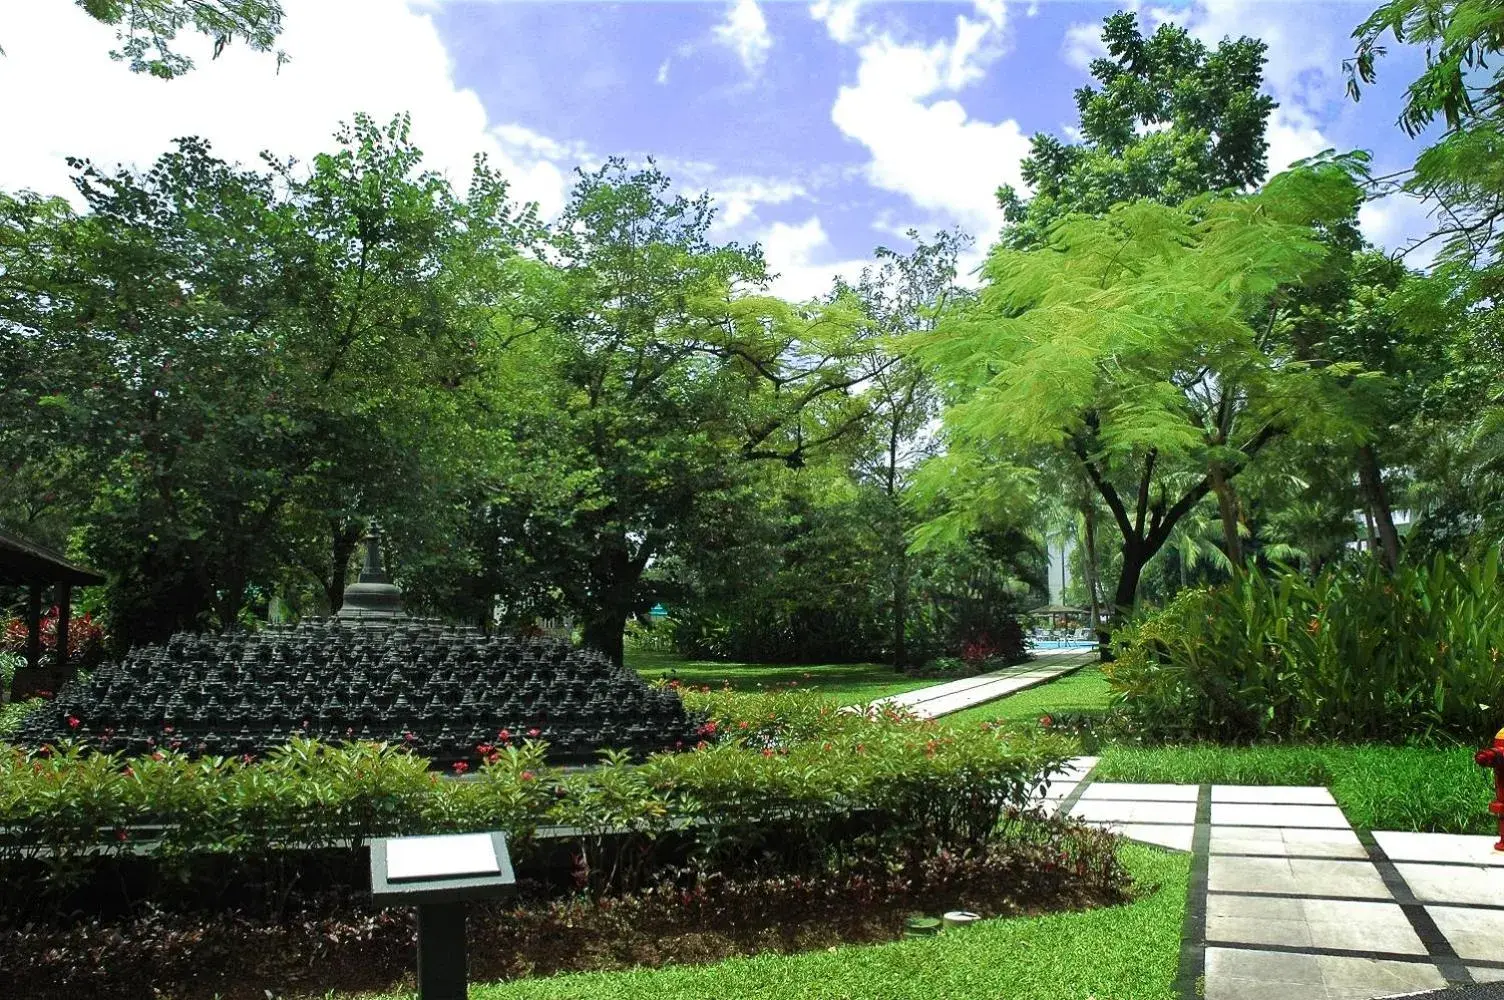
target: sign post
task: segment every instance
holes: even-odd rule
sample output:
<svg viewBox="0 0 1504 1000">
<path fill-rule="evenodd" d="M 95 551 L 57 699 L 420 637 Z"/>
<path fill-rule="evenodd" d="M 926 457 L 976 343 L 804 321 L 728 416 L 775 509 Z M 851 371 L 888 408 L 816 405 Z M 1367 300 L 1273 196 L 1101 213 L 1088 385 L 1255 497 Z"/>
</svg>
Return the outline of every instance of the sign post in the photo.
<svg viewBox="0 0 1504 1000">
<path fill-rule="evenodd" d="M 414 905 L 417 910 L 417 978 L 419 1000 L 467 1000 L 466 907 L 469 900 L 508 897 L 516 892 L 515 878 L 503 832 L 374 839 L 370 845 L 372 895 L 376 901 L 393 905 Z"/>
</svg>

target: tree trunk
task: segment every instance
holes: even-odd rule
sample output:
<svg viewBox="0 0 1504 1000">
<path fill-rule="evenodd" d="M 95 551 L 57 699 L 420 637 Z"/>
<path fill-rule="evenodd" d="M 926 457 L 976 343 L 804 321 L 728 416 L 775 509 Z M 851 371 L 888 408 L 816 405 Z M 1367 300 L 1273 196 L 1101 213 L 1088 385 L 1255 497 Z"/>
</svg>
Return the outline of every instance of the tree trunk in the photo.
<svg viewBox="0 0 1504 1000">
<path fill-rule="evenodd" d="M 603 653 L 617 666 L 624 666 L 624 631 L 628 616 L 625 610 L 605 609 L 585 621 L 583 628 L 583 645 Z"/>
<path fill-rule="evenodd" d="M 1376 530 L 1386 565 L 1392 573 L 1398 566 L 1400 555 L 1400 546 L 1398 536 L 1382 478 L 1382 472 L 1372 446 L 1364 443 L 1358 450 L 1358 467 L 1360 483 Z"/>
<path fill-rule="evenodd" d="M 323 582 L 326 597 L 329 603 L 329 615 L 334 616 L 342 606 L 350 560 L 360 540 L 361 534 L 360 526 L 348 527 L 336 522 L 331 522 L 332 542 L 329 575 Z"/>
<path fill-rule="evenodd" d="M 893 580 L 893 629 L 894 669 L 901 671 L 907 665 L 906 626 L 908 596 L 907 553 L 900 552 L 898 563 Z"/>
<path fill-rule="evenodd" d="M 1141 546 L 1126 540 L 1121 548 L 1122 566 L 1114 598 L 1114 618 L 1112 625 L 1120 626 L 1130 618 L 1134 610 L 1137 592 L 1143 568 L 1148 558 Z M 1112 658 L 1110 644 L 1111 632 L 1109 627 L 1098 626 L 1099 654 L 1101 662 L 1109 662 Z"/>
<path fill-rule="evenodd" d="M 1083 543 L 1085 550 L 1083 564 L 1089 595 L 1090 614 L 1093 628 L 1097 626 L 1101 619 L 1099 569 L 1096 543 L 1095 504 L 1088 502 L 1083 508 Z"/>
<path fill-rule="evenodd" d="M 1243 569 L 1243 552 L 1238 530 L 1239 516 L 1239 506 L 1235 491 L 1226 474 L 1226 470 L 1220 462 L 1211 462 L 1209 469 L 1209 477 L 1212 489 L 1217 499 L 1224 536 L 1225 551 L 1235 574 Z"/>
</svg>

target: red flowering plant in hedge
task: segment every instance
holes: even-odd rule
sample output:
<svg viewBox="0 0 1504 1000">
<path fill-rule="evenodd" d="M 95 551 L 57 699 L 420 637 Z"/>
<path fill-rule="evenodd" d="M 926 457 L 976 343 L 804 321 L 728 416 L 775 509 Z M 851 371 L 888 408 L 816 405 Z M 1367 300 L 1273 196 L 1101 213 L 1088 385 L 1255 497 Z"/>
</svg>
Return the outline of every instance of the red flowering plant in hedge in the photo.
<svg viewBox="0 0 1504 1000">
<path fill-rule="evenodd" d="M 71 664 L 82 665 L 93 659 L 103 647 L 104 631 L 89 612 L 70 619 L 68 638 L 68 656 Z M 0 635 L 0 650 L 18 654 L 25 654 L 28 642 L 28 626 L 23 618 L 9 618 L 4 623 L 3 631 Z M 60 612 L 56 605 L 45 611 L 40 621 L 41 645 L 45 656 L 55 656 L 58 639 L 57 635 Z"/>
</svg>

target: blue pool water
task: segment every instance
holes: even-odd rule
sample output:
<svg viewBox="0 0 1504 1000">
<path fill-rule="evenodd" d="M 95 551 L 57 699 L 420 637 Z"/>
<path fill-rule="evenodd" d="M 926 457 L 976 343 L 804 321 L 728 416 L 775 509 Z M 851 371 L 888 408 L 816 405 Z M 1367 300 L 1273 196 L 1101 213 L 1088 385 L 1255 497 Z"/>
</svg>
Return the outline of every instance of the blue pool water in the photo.
<svg viewBox="0 0 1504 1000">
<path fill-rule="evenodd" d="M 1083 649 L 1095 647 L 1096 643 L 1086 640 L 1031 640 L 1029 644 L 1034 648 L 1047 649 L 1081 648 Z"/>
</svg>

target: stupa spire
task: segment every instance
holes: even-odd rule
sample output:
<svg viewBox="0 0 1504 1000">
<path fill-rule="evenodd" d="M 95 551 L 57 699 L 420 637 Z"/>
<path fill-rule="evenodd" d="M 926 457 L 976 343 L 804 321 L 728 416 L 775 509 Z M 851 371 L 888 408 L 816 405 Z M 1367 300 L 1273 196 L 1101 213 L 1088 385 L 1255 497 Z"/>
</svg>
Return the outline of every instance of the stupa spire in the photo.
<svg viewBox="0 0 1504 1000">
<path fill-rule="evenodd" d="M 400 589 L 391 583 L 385 572 L 380 548 L 383 532 L 374 517 L 369 523 L 364 539 L 366 547 L 364 561 L 358 582 L 346 588 L 343 605 L 336 614 L 338 618 L 363 620 L 405 618 Z"/>
</svg>

